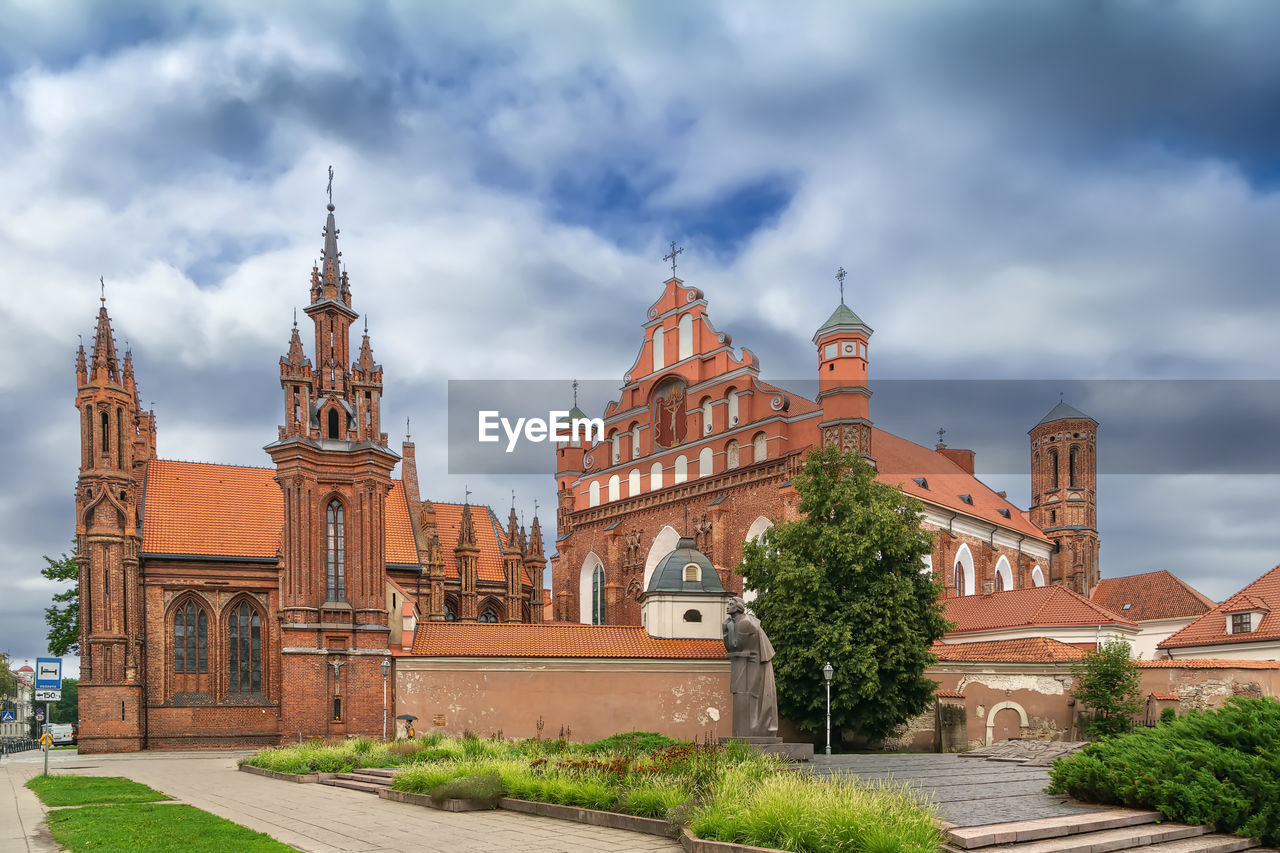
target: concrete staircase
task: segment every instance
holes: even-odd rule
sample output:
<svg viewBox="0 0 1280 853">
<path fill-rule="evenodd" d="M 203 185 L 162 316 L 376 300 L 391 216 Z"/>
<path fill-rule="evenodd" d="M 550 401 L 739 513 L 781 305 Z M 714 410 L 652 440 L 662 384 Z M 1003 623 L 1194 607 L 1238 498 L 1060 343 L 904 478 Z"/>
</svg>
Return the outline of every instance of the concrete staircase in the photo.
<svg viewBox="0 0 1280 853">
<path fill-rule="evenodd" d="M 1162 821 L 1158 812 L 1127 809 L 1110 809 L 1105 811 L 975 827 L 953 827 L 947 830 L 943 850 L 949 853 L 965 853 L 979 850 L 983 853 L 1110 853 L 1114 851 L 1142 851 L 1146 853 L 1230 853 L 1247 850 L 1264 853 L 1253 840 L 1211 832 L 1208 828 Z"/>
<path fill-rule="evenodd" d="M 318 784 L 340 787 L 371 793 L 378 795 L 379 791 L 389 788 L 395 771 L 388 769 L 377 769 L 372 768 L 357 770 L 352 772 L 331 774 L 322 774 Z"/>
</svg>

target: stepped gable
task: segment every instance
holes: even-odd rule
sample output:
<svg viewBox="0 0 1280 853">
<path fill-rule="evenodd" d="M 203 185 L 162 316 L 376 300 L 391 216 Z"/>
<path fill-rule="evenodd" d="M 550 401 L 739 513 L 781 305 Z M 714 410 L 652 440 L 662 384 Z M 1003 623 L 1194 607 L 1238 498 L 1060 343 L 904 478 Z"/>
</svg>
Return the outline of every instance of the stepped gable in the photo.
<svg viewBox="0 0 1280 853">
<path fill-rule="evenodd" d="M 275 469 L 156 459 L 148 464 L 145 488 L 142 552 L 150 556 L 199 556 L 250 559 L 275 559 L 279 550 L 283 513 L 283 498 L 275 478 Z M 418 564 L 402 481 L 395 480 L 386 503 L 386 531 L 385 558 L 388 563 Z"/>
<path fill-rule="evenodd" d="M 428 622 L 418 625 L 412 648 L 413 656 L 435 657 L 606 658 L 629 659 L 690 659 L 723 660 L 727 656 L 721 640 L 670 639 L 653 638 L 640 626 L 605 626 L 570 623 L 533 624 L 515 623 L 488 624 L 461 622 Z"/>
<path fill-rule="evenodd" d="M 1048 637 L 1035 637 L 1008 640 L 951 644 L 935 643 L 931 650 L 941 662 L 1005 662 L 1028 663 L 1057 663 L 1078 661 L 1084 657 L 1084 650 Z"/>
<path fill-rule="evenodd" d="M 1135 623 L 1064 587 L 1058 586 L 1024 588 L 981 595 L 974 595 L 952 598 L 944 600 L 944 617 L 956 625 L 946 636 L 971 632 L 1035 626 L 1065 626 L 1116 625 L 1137 628 Z"/>
<path fill-rule="evenodd" d="M 877 481 L 901 488 L 908 495 L 1000 526 L 1043 542 L 1049 541 L 1042 531 L 1031 523 L 1022 511 L 945 455 L 877 428 L 872 427 L 872 455 L 877 464 Z M 917 484 L 915 477 L 925 479 L 926 485 Z M 965 494 L 973 500 L 972 505 L 961 498 Z"/>
<path fill-rule="evenodd" d="M 1213 601 L 1166 570 L 1101 580 L 1090 600 L 1116 613 L 1136 621 L 1196 617 L 1208 612 L 1216 606 Z"/>
<path fill-rule="evenodd" d="M 1280 638 L 1280 566 L 1276 566 L 1233 596 L 1159 644 L 1157 648 L 1172 648 L 1203 645 L 1245 643 Z M 1227 634 L 1228 614 L 1240 611 L 1263 611 L 1262 620 L 1249 633 Z"/>
</svg>

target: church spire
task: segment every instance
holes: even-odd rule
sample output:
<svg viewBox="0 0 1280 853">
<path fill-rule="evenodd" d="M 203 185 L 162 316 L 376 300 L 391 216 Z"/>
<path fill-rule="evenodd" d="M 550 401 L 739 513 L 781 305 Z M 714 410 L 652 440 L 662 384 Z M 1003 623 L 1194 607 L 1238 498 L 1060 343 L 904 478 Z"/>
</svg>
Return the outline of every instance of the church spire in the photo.
<svg viewBox="0 0 1280 853">
<path fill-rule="evenodd" d="M 120 373 L 111 323 L 105 304 L 105 287 L 103 283 L 103 294 L 100 298 L 101 305 L 99 311 L 91 358 L 92 370 L 95 379 L 100 382 L 106 380 L 120 382 Z"/>
</svg>

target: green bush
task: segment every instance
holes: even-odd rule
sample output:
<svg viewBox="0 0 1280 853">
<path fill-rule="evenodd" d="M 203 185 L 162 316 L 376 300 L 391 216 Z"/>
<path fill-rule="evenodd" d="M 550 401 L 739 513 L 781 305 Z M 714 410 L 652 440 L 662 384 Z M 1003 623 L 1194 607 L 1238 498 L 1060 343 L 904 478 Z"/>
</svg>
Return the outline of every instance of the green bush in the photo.
<svg viewBox="0 0 1280 853">
<path fill-rule="evenodd" d="M 1162 709 L 1160 716 L 1160 724 L 1166 724 L 1175 721 L 1177 718 L 1177 709 L 1171 706 L 1167 706 Z"/>
<path fill-rule="evenodd" d="M 1049 792 L 1064 793 L 1085 801 L 1157 809 L 1170 819 L 1193 824 L 1211 825 L 1218 830 L 1258 839 L 1271 846 L 1280 843 L 1280 700 L 1236 697 L 1220 710 L 1194 711 L 1153 728 L 1104 740 L 1054 764 Z"/>
<path fill-rule="evenodd" d="M 490 808 L 496 808 L 498 800 L 506 795 L 506 789 L 499 774 L 495 770 L 483 773 L 454 779 L 436 786 L 430 793 L 431 799 L 438 805 L 449 799 L 461 799 L 483 804 Z"/>
<path fill-rule="evenodd" d="M 582 751 L 593 754 L 606 753 L 617 753 L 629 756 L 654 752 L 681 743 L 660 733 L 636 731 L 618 734 L 593 742 L 581 746 Z"/>
</svg>

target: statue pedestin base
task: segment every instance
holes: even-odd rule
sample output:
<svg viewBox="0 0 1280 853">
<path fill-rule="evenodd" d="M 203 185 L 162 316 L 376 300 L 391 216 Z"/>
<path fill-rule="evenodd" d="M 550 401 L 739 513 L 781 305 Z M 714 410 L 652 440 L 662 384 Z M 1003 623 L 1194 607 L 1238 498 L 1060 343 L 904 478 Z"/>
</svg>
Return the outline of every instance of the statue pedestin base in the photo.
<svg viewBox="0 0 1280 853">
<path fill-rule="evenodd" d="M 732 738 L 719 738 L 720 745 L 726 745 L 731 742 L 738 742 L 747 744 L 760 753 L 779 757 L 789 761 L 810 761 L 814 755 L 814 748 L 812 744 L 804 743 L 784 743 L 782 737 L 730 737 Z"/>
</svg>

